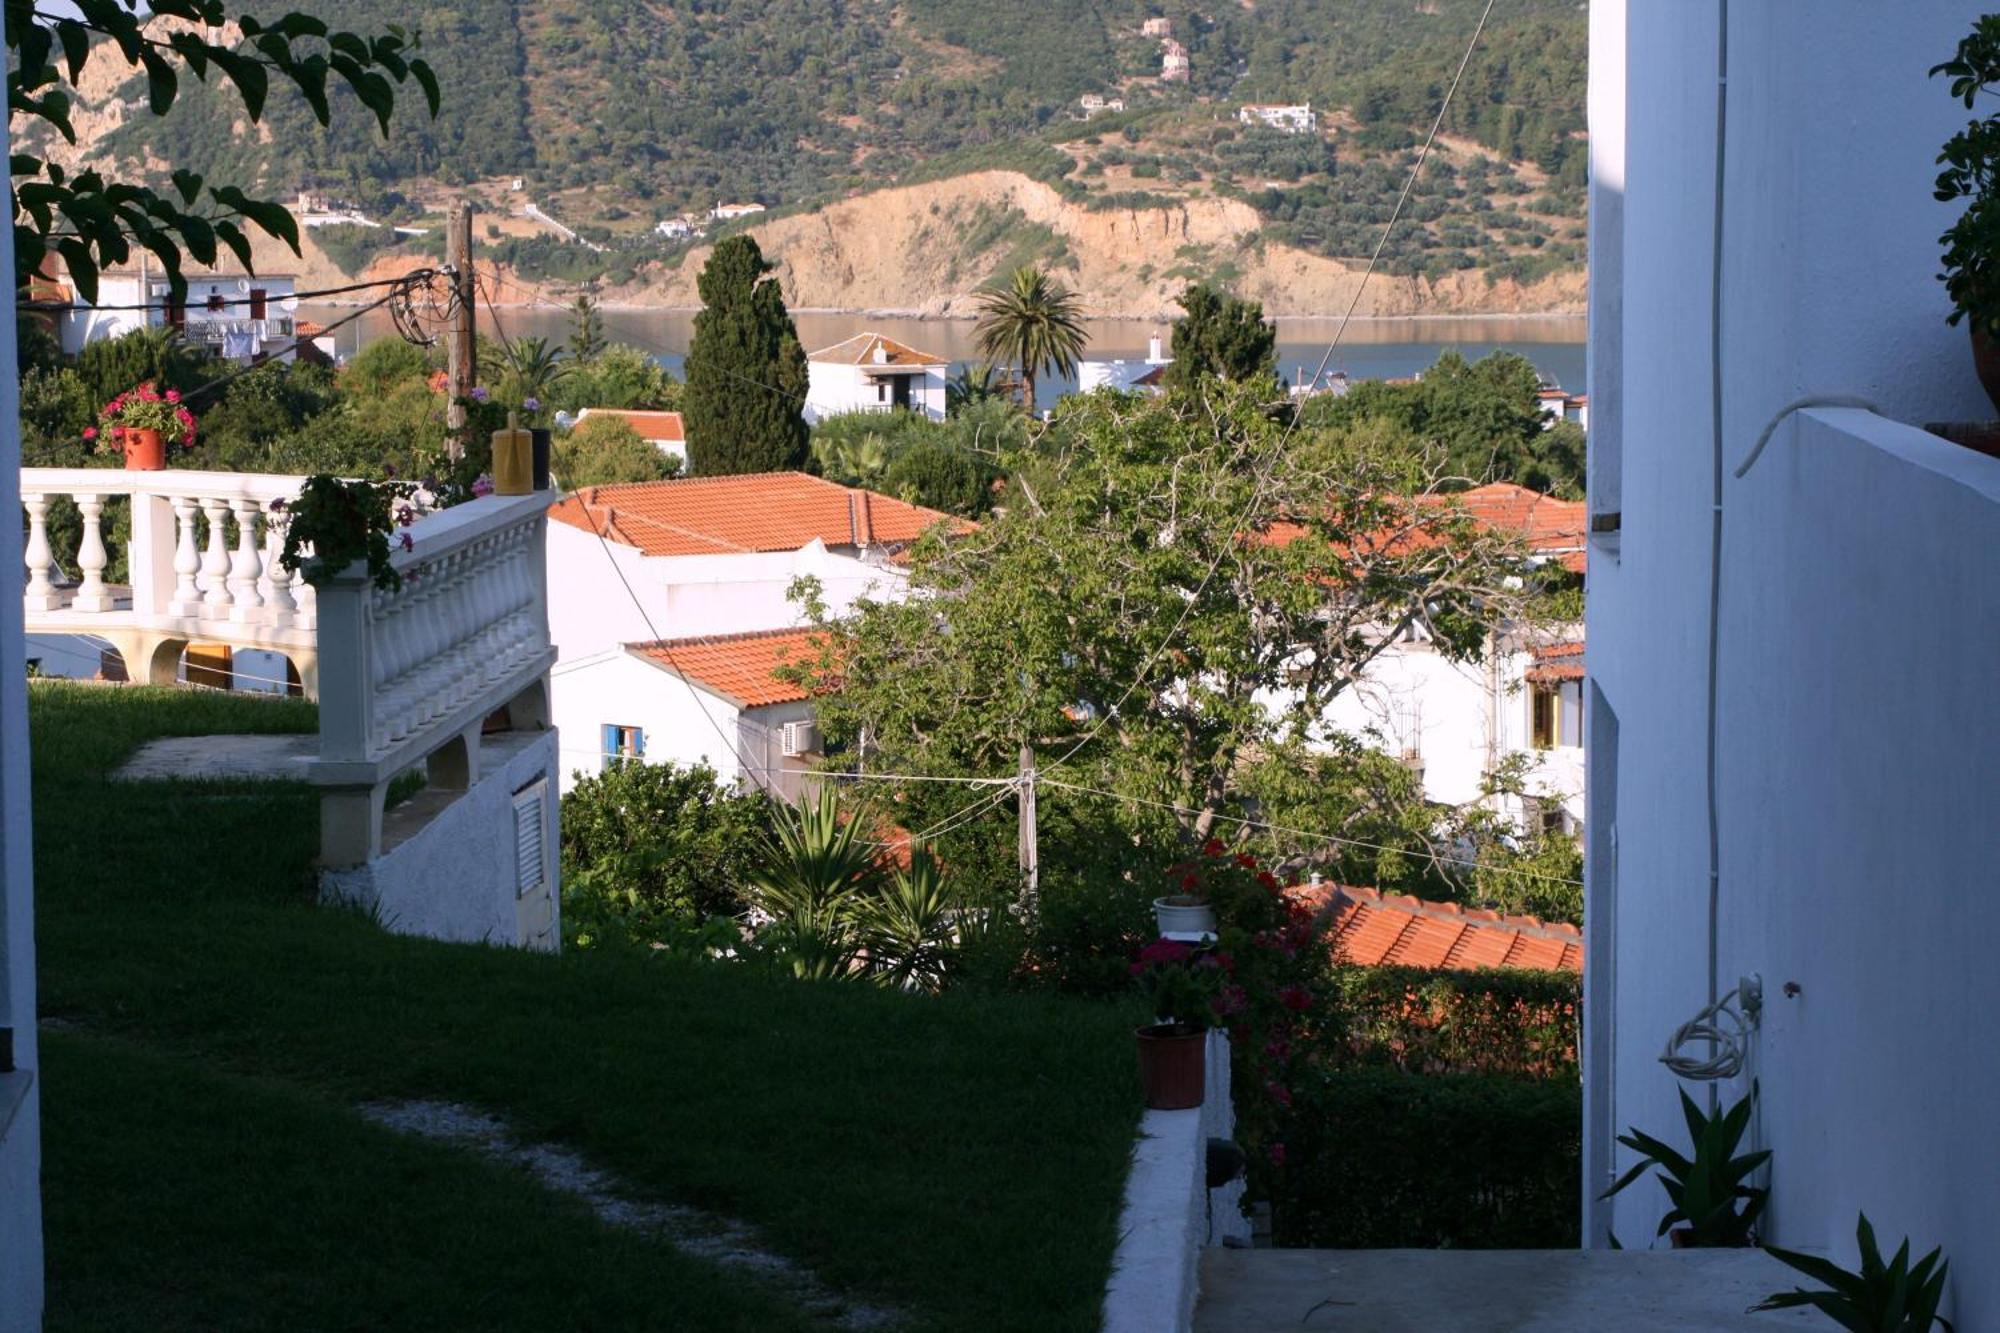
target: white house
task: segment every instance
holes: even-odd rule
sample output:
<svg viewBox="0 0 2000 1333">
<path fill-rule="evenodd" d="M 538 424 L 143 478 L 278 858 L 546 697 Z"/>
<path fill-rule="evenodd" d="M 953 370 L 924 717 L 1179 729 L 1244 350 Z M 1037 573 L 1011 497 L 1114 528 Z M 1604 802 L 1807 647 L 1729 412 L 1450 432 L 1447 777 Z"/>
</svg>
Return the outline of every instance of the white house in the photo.
<svg viewBox="0 0 2000 1333">
<path fill-rule="evenodd" d="M 1559 422 L 1568 421 L 1576 423 L 1587 431 L 1589 419 L 1589 399 L 1587 394 L 1571 394 L 1557 386 L 1543 385 L 1536 391 L 1537 404 L 1544 417 L 1545 428 L 1552 427 Z"/>
<path fill-rule="evenodd" d="M 1142 361 L 1134 359 L 1084 360 L 1078 362 L 1078 392 L 1086 392 L 1105 387 L 1121 390 L 1157 390 L 1172 359 L 1164 353 L 1162 336 L 1156 333 L 1149 338 L 1146 358 Z"/>
<path fill-rule="evenodd" d="M 1171 37 L 1173 29 L 1172 19 L 1162 16 L 1154 16 L 1146 19 L 1142 22 L 1141 31 L 1143 35 L 1162 38 Z"/>
<path fill-rule="evenodd" d="M 593 408 L 584 408 L 579 411 L 576 418 L 578 424 L 594 416 L 621 418 L 631 425 L 640 438 L 654 445 L 664 454 L 686 465 L 687 455 L 684 417 L 681 412 Z"/>
<path fill-rule="evenodd" d="M 788 594 L 796 578 L 814 577 L 829 610 L 840 614 L 861 597 L 900 597 L 906 578 L 899 561 L 907 546 L 934 524 L 970 525 L 940 512 L 803 474 L 790 472 L 697 478 L 585 488 L 553 505 L 547 543 L 551 585 L 563 594 L 551 599 L 551 633 L 561 661 L 568 663 L 625 643 L 800 626 L 806 617 Z"/>
<path fill-rule="evenodd" d="M 1490 636 L 1481 662 L 1455 663 L 1437 652 L 1420 628 L 1406 633 L 1374 660 L 1362 679 L 1334 699 L 1321 720 L 1327 731 L 1366 737 L 1421 772 L 1426 797 L 1443 805 L 1462 807 L 1482 802 L 1520 824 L 1578 832 L 1584 825 L 1583 647 L 1578 626 L 1535 629 L 1505 625 Z M 1508 483 L 1494 483 L 1454 497 L 1477 522 L 1523 539 L 1533 556 L 1582 574 L 1585 543 L 1585 504 L 1554 499 Z M 1509 760 L 1525 761 L 1524 798 L 1484 796 L 1486 780 Z"/>
<path fill-rule="evenodd" d="M 1178 41 L 1169 37 L 1162 41 L 1162 64 L 1160 77 L 1163 82 L 1188 82 L 1191 77 L 1191 64 L 1187 48 Z"/>
<path fill-rule="evenodd" d="M 1310 134 L 1318 132 L 1318 118 L 1310 103 L 1302 104 L 1246 104 L 1239 109 L 1238 117 L 1239 123 L 1251 126 L 1259 125 L 1290 134 Z"/>
<path fill-rule="evenodd" d="M 1089 120 L 1099 115 L 1120 113 L 1126 109 L 1124 100 L 1120 97 L 1107 98 L 1100 94 L 1085 94 L 1079 97 L 1079 106 L 1084 119 Z"/>
<path fill-rule="evenodd" d="M 759 203 L 719 203 L 710 212 L 710 219 L 717 221 L 727 221 L 741 217 L 752 215 L 766 211 L 766 206 Z"/>
<path fill-rule="evenodd" d="M 782 666 L 810 661 L 814 650 L 811 630 L 783 629 L 626 644 L 558 667 L 554 674 L 556 723 L 563 740 L 564 787 L 619 762 L 670 762 L 683 766 L 701 763 L 713 768 L 722 782 L 795 799 L 822 746 L 808 691 L 773 674 Z"/>
<path fill-rule="evenodd" d="M 693 220 L 686 214 L 664 219 L 656 223 L 654 230 L 659 235 L 669 240 L 689 239 L 697 234 L 697 228 Z"/>
<path fill-rule="evenodd" d="M 809 386 L 803 414 L 809 422 L 853 412 L 904 409 L 919 412 L 937 421 L 945 418 L 948 359 L 919 350 L 877 333 L 865 332 L 809 354 Z"/>
<path fill-rule="evenodd" d="M 291 360 L 295 354 L 297 297 L 294 275 L 266 273 L 253 276 L 240 270 L 206 269 L 187 263 L 188 291 L 184 302 L 173 302 L 166 277 L 154 268 L 108 269 L 100 274 L 97 302 L 86 303 L 76 296 L 59 324 L 64 353 L 78 353 L 88 343 L 110 338 L 144 327 L 172 326 L 190 341 L 230 360 L 248 363 L 268 357 Z"/>
<path fill-rule="evenodd" d="M 44 1291 L 41 1185 L 39 1074 L 34 939 L 32 840 L 23 602 L 0 597 L 0 1329 L 35 1330 L 41 1326 Z M 20 444 L 14 296 L 11 289 L 2 299 L 9 308 L 0 323 L 0 512 L 20 513 Z M 24 529 L 19 521 L 0 525 L 0 562 L 24 569 Z M 12 232 L 0 233 L 0 264 L 11 270 L 14 255 Z M 0 126 L 0 147 L 7 143 L 6 129 Z"/>
<path fill-rule="evenodd" d="M 1631 1157 L 1613 1139 L 1630 1125 L 1683 1142 L 1675 1076 L 1658 1057 L 1675 1028 L 1749 978 L 1762 994 L 1743 1069 L 1718 1087 L 1731 1100 L 1757 1079 L 1763 1097 L 1749 1147 L 1771 1149 L 1766 1241 L 1854 1264 L 1856 1215 L 1865 1212 L 1890 1250 L 1907 1234 L 1916 1254 L 1941 1245 L 1952 1262 L 1945 1313 L 1962 1329 L 2000 1328 L 2000 1165 L 1990 1147 L 2000 1081 L 1991 1017 L 2000 1006 L 1994 804 L 2000 785 L 2000 612 L 2000 461 L 1947 442 L 1922 423 L 1993 419 L 1938 274 L 1938 236 L 1960 213 L 1932 196 L 1940 146 L 1974 115 L 1927 69 L 1951 57 L 1985 6 L 1913 0 L 1887 13 L 1874 3 L 1676 5 L 1600 0 L 1590 6 L 1590 541 L 1584 1207 L 1587 1244 L 1650 1236 L 1661 1210 L 1657 1189 L 1595 1198 Z"/>
</svg>

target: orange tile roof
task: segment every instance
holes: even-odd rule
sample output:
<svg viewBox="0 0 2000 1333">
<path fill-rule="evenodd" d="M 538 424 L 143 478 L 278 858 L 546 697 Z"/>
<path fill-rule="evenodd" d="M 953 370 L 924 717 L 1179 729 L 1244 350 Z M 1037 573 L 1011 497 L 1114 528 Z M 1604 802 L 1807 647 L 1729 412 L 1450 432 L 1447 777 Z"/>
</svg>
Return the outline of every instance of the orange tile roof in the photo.
<svg viewBox="0 0 2000 1333">
<path fill-rule="evenodd" d="M 1571 572 L 1584 573 L 1588 518 L 1584 501 L 1564 501 L 1512 483 L 1498 482 L 1461 492 L 1427 496 L 1426 501 L 1441 507 L 1456 506 L 1482 527 L 1521 538 L 1534 554 L 1558 561 Z M 1265 525 L 1263 539 L 1276 545 L 1301 540 L 1310 530 L 1302 523 L 1280 520 Z M 1435 534 L 1421 532 L 1399 539 L 1418 549 L 1435 539 Z"/>
<path fill-rule="evenodd" d="M 642 439 L 653 442 L 685 443 L 684 419 L 682 413 L 675 411 L 657 411 L 598 408 L 585 408 L 578 416 L 578 421 L 592 417 L 615 417 L 624 419 Z"/>
<path fill-rule="evenodd" d="M 846 487 L 802 473 L 782 472 L 589 487 L 563 498 L 550 508 L 550 518 L 658 556 L 793 551 L 817 539 L 830 547 L 905 546 L 935 524 L 949 523 L 959 532 L 972 529 L 968 521 L 862 489 Z"/>
<path fill-rule="evenodd" d="M 1294 889 L 1295 896 L 1333 910 L 1333 945 L 1340 960 L 1364 966 L 1397 965 L 1453 970 L 1505 967 L 1582 972 L 1583 937 L 1575 926 L 1545 922 L 1532 916 L 1510 915 L 1351 886 Z"/>
<path fill-rule="evenodd" d="M 884 365 L 902 367 L 941 366 L 950 364 L 947 358 L 924 352 L 879 334 L 863 332 L 832 346 L 809 353 L 809 361 L 862 366 Z M 878 348 L 886 353 L 886 360 L 878 361 L 875 356 Z"/>
<path fill-rule="evenodd" d="M 1532 649 L 1533 663 L 1525 673 L 1525 678 L 1529 683 L 1548 684 L 1585 678 L 1584 643 L 1578 641 L 1552 644 Z"/>
<path fill-rule="evenodd" d="M 782 629 L 710 637 L 655 641 L 627 645 L 627 649 L 748 708 L 804 700 L 812 696 L 808 690 L 772 675 L 777 666 L 807 660 L 814 654 L 813 629 Z"/>
</svg>

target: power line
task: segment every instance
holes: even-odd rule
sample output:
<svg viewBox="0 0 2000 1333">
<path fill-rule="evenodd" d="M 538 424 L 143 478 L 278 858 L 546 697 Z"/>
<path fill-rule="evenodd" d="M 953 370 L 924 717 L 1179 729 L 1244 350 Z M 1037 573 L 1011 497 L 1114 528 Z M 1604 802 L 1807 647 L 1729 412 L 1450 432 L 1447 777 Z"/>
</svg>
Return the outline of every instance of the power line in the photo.
<svg viewBox="0 0 2000 1333">
<path fill-rule="evenodd" d="M 206 298 L 201 306 L 190 307 L 187 302 L 164 301 L 123 304 L 95 304 L 78 301 L 63 302 L 26 300 L 19 303 L 19 309 L 40 313 L 168 311 L 263 304 L 275 301 L 307 301 L 402 284 L 420 276 L 428 279 L 446 270 L 423 268 L 412 270 L 400 277 L 359 282 L 337 287 L 259 296 L 224 297 L 214 296 Z M 257 281 L 255 274 L 239 275 L 225 275 L 226 280 Z"/>
</svg>

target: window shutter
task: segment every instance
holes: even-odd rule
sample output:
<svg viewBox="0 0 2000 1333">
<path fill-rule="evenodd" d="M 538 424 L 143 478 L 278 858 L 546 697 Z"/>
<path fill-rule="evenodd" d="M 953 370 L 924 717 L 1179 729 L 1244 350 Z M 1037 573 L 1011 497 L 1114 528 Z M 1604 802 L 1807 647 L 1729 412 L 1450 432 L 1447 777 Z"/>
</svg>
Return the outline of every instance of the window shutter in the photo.
<svg viewBox="0 0 2000 1333">
<path fill-rule="evenodd" d="M 513 801 L 517 874 L 517 898 L 525 897 L 543 887 L 546 879 L 546 779 L 540 779 L 515 794 Z"/>
<path fill-rule="evenodd" d="M 607 724 L 601 727 L 601 754 L 607 758 L 617 755 L 617 728 L 613 725 Z"/>
</svg>

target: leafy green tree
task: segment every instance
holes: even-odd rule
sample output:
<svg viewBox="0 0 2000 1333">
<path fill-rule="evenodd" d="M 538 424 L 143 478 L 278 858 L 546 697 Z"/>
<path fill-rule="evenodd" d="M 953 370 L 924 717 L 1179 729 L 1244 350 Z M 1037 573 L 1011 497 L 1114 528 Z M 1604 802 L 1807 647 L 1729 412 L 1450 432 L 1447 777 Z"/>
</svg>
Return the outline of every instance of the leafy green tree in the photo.
<svg viewBox="0 0 2000 1333">
<path fill-rule="evenodd" d="M 566 491 L 591 486 L 666 480 L 678 475 L 681 461 L 662 452 L 660 448 L 641 437 L 624 418 L 593 414 L 555 442 L 553 466 L 559 486 Z"/>
<path fill-rule="evenodd" d="M 975 328 L 975 339 L 983 356 L 1019 367 L 1022 379 L 1022 404 L 1030 411 L 1034 410 L 1036 377 L 1047 370 L 1062 375 L 1073 375 L 1086 343 L 1080 304 L 1077 296 L 1038 268 L 1025 266 L 1014 270 L 1005 284 L 980 292 L 975 299 L 981 314 Z"/>
<path fill-rule="evenodd" d="M 1177 300 L 1187 314 L 1172 324 L 1172 361 L 1164 376 L 1166 390 L 1175 394 L 1193 391 L 1207 379 L 1231 383 L 1267 380 L 1275 375 L 1276 325 L 1264 321 L 1261 304 L 1237 298 L 1203 282 L 1189 286 Z"/>
<path fill-rule="evenodd" d="M 696 283 L 704 308 L 695 318 L 693 337 L 687 357 L 684 410 L 690 447 L 690 471 L 695 475 L 720 475 L 796 469 L 806 462 L 809 431 L 802 414 L 808 379 L 806 356 L 784 302 L 782 292 L 753 237 L 738 234 L 718 242 Z"/>
<path fill-rule="evenodd" d="M 901 773 L 991 777 L 1013 771 L 1024 743 L 1069 782 L 1114 796 L 1104 806 L 1064 813 L 1062 796 L 1041 806 L 1047 832 L 1070 820 L 1075 843 L 1051 844 L 1043 864 L 1114 862 L 1139 842 L 1175 850 L 1238 827 L 1227 821 L 1249 815 L 1246 785 L 1262 758 L 1319 737 L 1327 706 L 1409 627 L 1422 624 L 1443 656 L 1460 662 L 1478 657 L 1492 625 L 1521 612 L 1524 551 L 1435 497 L 1432 478 L 1404 457 L 1330 432 L 1286 435 L 1253 385 L 1220 393 L 1209 411 L 1100 395 L 1071 400 L 1021 471 L 1019 499 L 971 534 L 930 534 L 913 549 L 908 600 L 858 606 L 849 618 L 828 621 L 824 653 L 797 674 L 841 689 L 821 701 L 821 722 L 835 740 L 871 743 L 871 763 Z M 976 864 L 991 827 L 941 850 L 948 864 Z M 1319 827 L 1338 833 L 1345 825 L 1331 812 Z M 1178 807 L 1164 813 L 1119 798 Z M 914 804 L 895 813 L 910 828 Z"/>
<path fill-rule="evenodd" d="M 742 907 L 742 892 L 757 870 L 760 841 L 770 827 L 766 801 L 722 787 L 712 768 L 640 761 L 615 764 L 581 782 L 562 798 L 561 829 L 565 917 L 577 917 L 570 928 L 589 922 L 599 932 L 643 942 L 668 923 L 736 913 Z"/>
<path fill-rule="evenodd" d="M 85 66 L 94 58 L 115 56 L 144 75 L 150 113 L 162 117 L 174 106 L 184 72 L 205 83 L 213 72 L 231 81 L 252 124 L 261 120 L 274 75 L 296 87 L 322 127 L 332 121 L 329 81 L 336 78 L 372 113 L 386 138 L 399 84 L 415 80 L 435 117 L 440 99 L 436 76 L 424 60 L 410 56 L 416 40 L 398 26 L 375 38 L 335 31 L 313 16 L 294 11 L 268 24 L 247 13 L 229 14 L 223 0 L 151 0 L 143 9 L 120 0 L 74 0 L 61 10 L 43 10 L 31 0 L 5 0 L 5 39 L 12 53 L 7 79 L 9 118 L 16 135 L 8 199 L 16 230 L 16 286 L 25 285 L 51 251 L 61 254 L 80 296 L 95 302 L 99 268 L 128 262 L 135 242 L 158 257 L 176 296 L 185 296 L 182 254 L 211 265 L 224 247 L 247 269 L 254 269 L 247 224 L 299 249 L 296 221 L 281 203 L 252 199 L 235 185 L 214 185 L 185 167 L 173 172 L 171 195 L 132 183 L 109 180 L 95 168 L 71 172 L 20 145 L 18 121 L 36 117 L 73 144 L 77 140 L 69 113 Z M 226 46 L 207 37 L 231 20 L 242 36 Z M 182 20 L 169 28 L 157 19 Z"/>
<path fill-rule="evenodd" d="M 977 516 L 991 507 L 991 475 L 967 451 L 941 441 L 930 440 L 918 443 L 900 455 L 882 474 L 882 489 L 900 499 L 940 511 L 967 516 Z"/>
<path fill-rule="evenodd" d="M 603 353 L 607 346 L 602 318 L 597 302 L 586 293 L 579 293 L 570 307 L 571 329 L 569 348 L 572 364 L 586 366 L 593 364 Z"/>
<path fill-rule="evenodd" d="M 631 410 L 679 410 L 683 386 L 648 352 L 625 344 L 610 344 L 590 364 L 571 363 L 569 371 L 553 389 L 556 408 L 574 413 L 584 408 L 607 408 Z"/>
<path fill-rule="evenodd" d="M 355 394 L 379 396 L 410 384 L 427 382 L 435 368 L 425 350 L 398 337 L 382 337 L 366 344 L 341 370 L 341 381 L 347 391 Z"/>
</svg>

